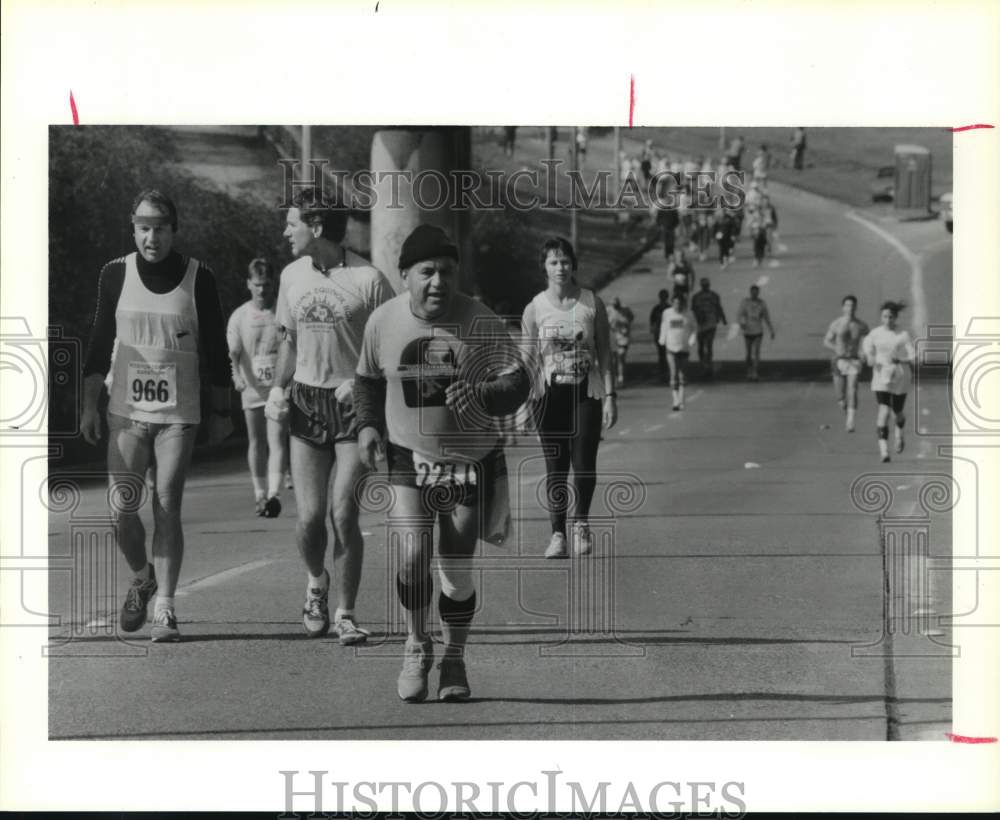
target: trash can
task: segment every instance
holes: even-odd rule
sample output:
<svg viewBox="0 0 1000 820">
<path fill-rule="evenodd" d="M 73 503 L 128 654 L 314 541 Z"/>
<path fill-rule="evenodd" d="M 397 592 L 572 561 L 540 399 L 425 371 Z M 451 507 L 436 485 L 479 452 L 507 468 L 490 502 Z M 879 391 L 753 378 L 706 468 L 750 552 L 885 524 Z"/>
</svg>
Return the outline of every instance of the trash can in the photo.
<svg viewBox="0 0 1000 820">
<path fill-rule="evenodd" d="M 896 210 L 929 212 L 931 197 L 931 155 L 928 149 L 915 145 L 896 145 L 895 152 L 896 177 L 894 200 Z"/>
</svg>

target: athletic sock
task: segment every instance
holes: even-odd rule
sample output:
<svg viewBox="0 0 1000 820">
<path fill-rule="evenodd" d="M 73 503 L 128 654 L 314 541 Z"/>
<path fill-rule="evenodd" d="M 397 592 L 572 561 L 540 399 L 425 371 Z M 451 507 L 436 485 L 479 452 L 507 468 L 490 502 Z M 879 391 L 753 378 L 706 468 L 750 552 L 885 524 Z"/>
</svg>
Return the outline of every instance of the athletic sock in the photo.
<svg viewBox="0 0 1000 820">
<path fill-rule="evenodd" d="M 308 585 L 307 589 L 324 589 L 328 588 L 329 582 L 329 577 L 325 571 L 319 576 L 313 576 L 308 572 Z"/>
<path fill-rule="evenodd" d="M 252 477 L 252 481 L 254 489 L 255 497 L 258 500 L 265 497 L 265 485 L 263 477 L 254 475 Z"/>
<path fill-rule="evenodd" d="M 335 609 L 334 621 L 338 621 L 342 618 L 348 618 L 354 620 L 354 609 L 343 609 L 339 607 Z"/>
<path fill-rule="evenodd" d="M 279 497 L 283 478 L 284 477 L 282 472 L 268 472 L 267 493 L 267 497 Z"/>
<path fill-rule="evenodd" d="M 152 564 L 147 562 L 144 568 L 135 574 L 135 577 L 143 582 L 149 581 L 152 576 Z"/>
</svg>

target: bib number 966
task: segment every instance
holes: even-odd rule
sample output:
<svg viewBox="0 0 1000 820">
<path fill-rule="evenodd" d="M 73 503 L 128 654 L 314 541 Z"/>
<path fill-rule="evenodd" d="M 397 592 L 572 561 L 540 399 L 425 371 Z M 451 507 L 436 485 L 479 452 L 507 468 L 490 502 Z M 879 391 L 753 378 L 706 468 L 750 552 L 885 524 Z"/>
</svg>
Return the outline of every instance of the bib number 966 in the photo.
<svg viewBox="0 0 1000 820">
<path fill-rule="evenodd" d="M 142 401 L 153 403 L 166 404 L 170 402 L 169 382 L 163 379 L 159 380 L 149 379 L 144 380 L 137 378 L 132 381 L 132 399 L 134 403 Z"/>
</svg>

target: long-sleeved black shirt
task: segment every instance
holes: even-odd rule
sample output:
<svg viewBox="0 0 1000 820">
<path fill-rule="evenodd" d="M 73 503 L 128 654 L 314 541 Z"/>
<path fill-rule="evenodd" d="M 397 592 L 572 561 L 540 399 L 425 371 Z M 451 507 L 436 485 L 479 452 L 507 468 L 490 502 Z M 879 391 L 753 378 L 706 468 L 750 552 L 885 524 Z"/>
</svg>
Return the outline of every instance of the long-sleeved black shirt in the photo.
<svg viewBox="0 0 1000 820">
<path fill-rule="evenodd" d="M 226 328 L 213 272 L 203 263 L 199 263 L 195 283 L 195 305 L 197 314 L 200 354 L 206 366 L 209 383 L 214 386 L 225 387 L 230 386 L 230 370 L 225 332 Z M 125 269 L 125 256 L 108 263 L 102 268 L 99 279 L 97 303 L 84 366 L 84 377 L 97 373 L 105 377 L 110 369 L 115 338 L 117 334 L 115 314 L 124 283 Z M 153 293 L 165 294 L 177 287 L 184 278 L 189 259 L 173 251 L 160 263 L 149 263 L 141 255 L 137 255 L 137 268 L 142 284 Z"/>
</svg>

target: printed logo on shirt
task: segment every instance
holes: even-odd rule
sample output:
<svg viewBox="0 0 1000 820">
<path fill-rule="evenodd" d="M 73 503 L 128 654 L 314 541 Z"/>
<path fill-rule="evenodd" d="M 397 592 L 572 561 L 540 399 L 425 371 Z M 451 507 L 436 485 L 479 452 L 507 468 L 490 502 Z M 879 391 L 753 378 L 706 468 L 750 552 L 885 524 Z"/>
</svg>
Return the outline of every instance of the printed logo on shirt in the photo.
<svg viewBox="0 0 1000 820">
<path fill-rule="evenodd" d="M 457 379 L 457 353 L 450 340 L 438 337 L 422 337 L 411 341 L 402 350 L 397 371 L 400 376 L 405 405 L 409 407 L 436 407 L 445 406 L 445 396 L 447 388 Z"/>
<path fill-rule="evenodd" d="M 325 330 L 341 322 L 350 321 L 352 314 L 352 309 L 342 295 L 332 290 L 327 289 L 319 291 L 314 291 L 302 297 L 295 306 L 294 315 L 298 316 L 298 324 L 300 329 L 309 328 L 320 330 Z"/>
</svg>

